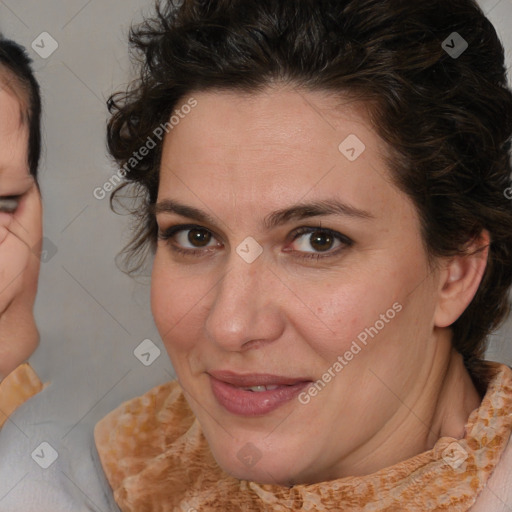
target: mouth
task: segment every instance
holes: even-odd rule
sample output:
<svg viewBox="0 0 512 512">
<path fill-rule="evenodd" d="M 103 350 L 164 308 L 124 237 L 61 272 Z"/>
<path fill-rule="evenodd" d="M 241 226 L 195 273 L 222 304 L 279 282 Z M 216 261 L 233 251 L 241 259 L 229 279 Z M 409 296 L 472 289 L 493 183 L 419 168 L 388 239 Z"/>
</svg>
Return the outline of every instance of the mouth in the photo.
<svg viewBox="0 0 512 512">
<path fill-rule="evenodd" d="M 289 402 L 307 386 L 313 381 L 308 377 L 291 377 L 266 374 L 238 374 L 227 371 L 209 371 L 209 375 L 212 392 L 218 403 L 230 413 L 241 416 L 258 416 L 267 414 Z"/>
</svg>

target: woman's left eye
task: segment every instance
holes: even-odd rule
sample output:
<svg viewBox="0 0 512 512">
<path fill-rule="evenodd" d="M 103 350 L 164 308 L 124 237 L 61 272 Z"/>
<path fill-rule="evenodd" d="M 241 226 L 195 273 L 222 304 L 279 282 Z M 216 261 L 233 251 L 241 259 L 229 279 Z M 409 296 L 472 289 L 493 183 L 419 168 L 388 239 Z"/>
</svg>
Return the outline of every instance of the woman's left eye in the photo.
<svg viewBox="0 0 512 512">
<path fill-rule="evenodd" d="M 16 196 L 3 196 L 5 197 L 0 197 L 0 212 L 8 213 L 12 214 L 16 211 L 19 205 L 20 198 Z"/>
<path fill-rule="evenodd" d="M 329 256 L 335 254 L 342 249 L 352 245 L 353 241 L 344 235 L 328 229 L 322 228 L 307 228 L 301 228 L 293 234 L 292 244 L 292 251 L 306 253 L 308 257 L 318 257 Z"/>
</svg>

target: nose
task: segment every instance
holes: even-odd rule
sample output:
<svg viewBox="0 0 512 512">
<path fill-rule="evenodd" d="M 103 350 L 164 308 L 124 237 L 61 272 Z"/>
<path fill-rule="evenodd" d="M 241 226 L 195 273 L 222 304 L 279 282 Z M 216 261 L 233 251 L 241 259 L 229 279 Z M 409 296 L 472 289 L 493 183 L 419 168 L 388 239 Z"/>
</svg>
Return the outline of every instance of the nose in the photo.
<svg viewBox="0 0 512 512">
<path fill-rule="evenodd" d="M 277 340 L 283 332 L 285 323 L 284 312 L 282 308 L 282 285 L 274 273 L 267 268 L 265 262 L 258 260 L 249 265 L 235 253 L 233 259 L 224 277 L 216 287 L 210 296 L 211 300 L 205 326 L 207 337 L 214 343 L 228 351 L 241 351 Z"/>
</svg>

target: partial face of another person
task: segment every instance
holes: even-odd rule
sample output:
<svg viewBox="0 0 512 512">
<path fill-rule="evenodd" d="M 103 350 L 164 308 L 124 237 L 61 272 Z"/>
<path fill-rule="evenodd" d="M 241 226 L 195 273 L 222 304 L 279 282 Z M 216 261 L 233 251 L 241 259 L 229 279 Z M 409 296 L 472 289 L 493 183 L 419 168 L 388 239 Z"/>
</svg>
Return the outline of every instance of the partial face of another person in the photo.
<svg viewBox="0 0 512 512">
<path fill-rule="evenodd" d="M 28 169 L 28 121 L 23 121 L 20 100 L 0 80 L 0 380 L 6 376 L 29 357 L 37 346 L 39 338 L 33 315 L 33 307 L 36 294 L 39 269 L 39 253 L 42 234 L 42 214 L 39 190 Z"/>
<path fill-rule="evenodd" d="M 280 484 L 324 481 L 356 472 L 389 438 L 409 431 L 410 407 L 422 393 L 435 352 L 434 336 L 439 275 L 430 269 L 420 233 L 420 221 L 411 200 L 392 183 L 385 161 L 385 147 L 359 106 L 319 93 L 271 89 L 253 95 L 225 92 L 204 92 L 193 95 L 198 105 L 167 134 L 163 150 L 157 214 L 159 237 L 152 277 L 152 309 L 159 330 L 187 399 L 198 419 L 219 466 L 237 478 Z M 320 381 L 314 392 L 310 383 Z"/>
</svg>

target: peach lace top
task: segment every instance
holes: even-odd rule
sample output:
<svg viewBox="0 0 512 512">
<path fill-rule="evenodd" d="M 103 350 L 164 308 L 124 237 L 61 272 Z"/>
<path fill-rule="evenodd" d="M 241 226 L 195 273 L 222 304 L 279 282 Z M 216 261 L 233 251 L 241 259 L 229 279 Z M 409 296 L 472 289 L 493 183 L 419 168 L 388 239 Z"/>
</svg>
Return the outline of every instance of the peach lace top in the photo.
<svg viewBox="0 0 512 512">
<path fill-rule="evenodd" d="M 19 366 L 4 379 L 0 383 L 0 429 L 4 424 L 8 418 L 16 409 L 30 398 L 41 391 L 44 387 L 37 375 L 27 362 Z"/>
<path fill-rule="evenodd" d="M 442 511 L 461 512 L 470 510 L 500 460 L 510 437 L 512 426 L 512 370 L 503 364 L 491 363 L 495 371 L 480 406 L 470 414 L 462 440 L 445 437 L 438 440 L 433 449 L 367 476 L 343 478 L 311 485 L 297 485 L 290 488 L 238 480 L 228 475 L 216 464 L 197 420 L 188 406 L 178 382 L 170 382 L 154 388 L 142 396 L 123 404 L 100 421 L 95 428 L 96 445 L 104 471 L 114 493 L 114 498 L 123 512 L 197 512 L 216 511 L 273 512 L 341 510 L 345 511 L 384 512 L 398 511 L 419 512 Z"/>
</svg>

